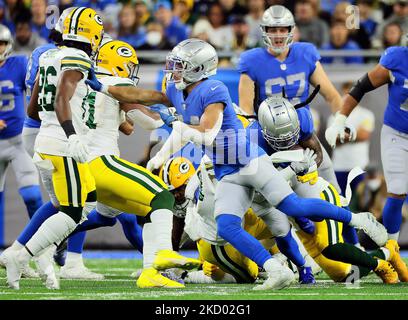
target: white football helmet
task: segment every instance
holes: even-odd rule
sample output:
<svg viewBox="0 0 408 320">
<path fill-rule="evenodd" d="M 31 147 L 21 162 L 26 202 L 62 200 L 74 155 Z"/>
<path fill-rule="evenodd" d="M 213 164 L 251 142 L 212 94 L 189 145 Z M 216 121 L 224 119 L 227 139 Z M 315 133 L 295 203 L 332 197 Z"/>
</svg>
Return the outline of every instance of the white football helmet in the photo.
<svg viewBox="0 0 408 320">
<path fill-rule="evenodd" d="M 263 41 L 266 46 L 270 48 L 273 53 L 280 54 L 285 50 L 292 44 L 293 40 L 295 24 L 294 18 L 292 14 L 288 9 L 283 6 L 279 5 L 273 5 L 266 10 L 263 15 L 260 25 L 261 28 Z M 267 32 L 268 27 L 288 27 L 290 32 L 285 36 L 272 34 Z M 275 45 L 277 39 L 283 39 L 283 46 L 279 46 Z"/>
<path fill-rule="evenodd" d="M 298 143 L 300 129 L 300 125 L 297 113 L 294 107 L 286 98 L 273 96 L 275 97 L 270 97 L 264 100 L 261 104 L 258 111 L 258 120 L 262 129 L 262 133 L 265 139 L 272 148 L 276 150 L 286 150 Z"/>
<path fill-rule="evenodd" d="M 181 42 L 166 56 L 166 66 L 164 71 L 167 75 L 167 83 L 174 82 L 177 89 L 180 90 L 184 90 L 189 85 L 197 82 L 203 79 L 216 74 L 218 63 L 218 57 L 215 48 L 211 45 L 203 40 L 192 38 Z"/>
<path fill-rule="evenodd" d="M 0 24 L 0 41 L 2 42 L 6 42 L 6 47 L 4 52 L 0 53 L 0 62 L 1 62 L 7 59 L 7 57 L 11 54 L 13 45 L 13 38 L 9 29 L 4 25 Z"/>
</svg>

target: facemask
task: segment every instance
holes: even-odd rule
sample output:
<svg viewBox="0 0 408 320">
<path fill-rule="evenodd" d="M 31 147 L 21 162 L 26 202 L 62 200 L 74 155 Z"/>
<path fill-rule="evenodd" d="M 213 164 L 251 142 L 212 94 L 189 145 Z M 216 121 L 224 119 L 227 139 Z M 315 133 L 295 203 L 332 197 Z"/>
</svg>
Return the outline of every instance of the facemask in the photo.
<svg viewBox="0 0 408 320">
<path fill-rule="evenodd" d="M 162 34 L 158 31 L 151 31 L 147 33 L 146 38 L 147 43 L 152 46 L 156 46 L 159 45 L 162 40 Z"/>
</svg>

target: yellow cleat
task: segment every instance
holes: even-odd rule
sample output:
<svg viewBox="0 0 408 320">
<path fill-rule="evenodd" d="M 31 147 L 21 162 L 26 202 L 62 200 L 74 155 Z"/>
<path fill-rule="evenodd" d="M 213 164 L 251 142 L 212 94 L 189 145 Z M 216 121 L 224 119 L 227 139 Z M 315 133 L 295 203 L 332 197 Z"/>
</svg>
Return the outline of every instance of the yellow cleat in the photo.
<svg viewBox="0 0 408 320">
<path fill-rule="evenodd" d="M 148 268 L 143 270 L 141 274 L 136 283 L 138 288 L 185 288 L 184 284 L 174 281 L 165 277 L 159 273 L 156 269 L 152 268 Z"/>
<path fill-rule="evenodd" d="M 385 246 L 390 252 L 390 257 L 389 261 L 396 271 L 401 282 L 408 282 L 408 270 L 407 266 L 403 260 L 402 259 L 399 253 L 399 246 L 396 240 L 391 239 L 386 242 Z"/>
<path fill-rule="evenodd" d="M 180 268 L 185 270 L 189 270 L 200 267 L 202 263 L 200 260 L 192 258 L 185 257 L 172 250 L 162 250 L 157 253 L 153 266 L 156 270 L 164 270 L 172 268 Z"/>
<path fill-rule="evenodd" d="M 390 263 L 390 262 L 380 259 L 378 259 L 378 265 L 376 269 L 374 271 L 383 281 L 383 283 L 390 284 L 394 284 L 399 282 L 398 275 L 394 268 L 393 267 Z"/>
</svg>

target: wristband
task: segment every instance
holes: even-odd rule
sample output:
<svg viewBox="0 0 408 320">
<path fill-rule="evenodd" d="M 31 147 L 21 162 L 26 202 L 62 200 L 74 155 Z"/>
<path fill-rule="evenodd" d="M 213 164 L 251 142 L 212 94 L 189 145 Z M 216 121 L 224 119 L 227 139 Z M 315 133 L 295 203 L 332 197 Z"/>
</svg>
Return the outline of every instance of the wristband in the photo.
<svg viewBox="0 0 408 320">
<path fill-rule="evenodd" d="M 73 125 L 72 120 L 65 120 L 61 125 L 67 137 L 69 138 L 71 135 L 76 134 L 76 132 Z"/>
</svg>

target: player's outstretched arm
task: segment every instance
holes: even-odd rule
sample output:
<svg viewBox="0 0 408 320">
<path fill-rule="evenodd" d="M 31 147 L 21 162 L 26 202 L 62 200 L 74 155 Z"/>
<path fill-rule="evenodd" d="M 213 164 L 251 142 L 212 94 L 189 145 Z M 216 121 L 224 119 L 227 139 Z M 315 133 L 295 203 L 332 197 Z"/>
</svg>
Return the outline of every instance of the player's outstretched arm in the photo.
<svg viewBox="0 0 408 320">
<path fill-rule="evenodd" d="M 249 115 L 255 114 L 254 113 L 254 106 L 255 90 L 255 86 L 254 82 L 248 75 L 243 73 L 240 77 L 239 86 L 239 105 L 241 109 Z"/>
<path fill-rule="evenodd" d="M 38 109 L 38 104 L 39 84 L 39 80 L 38 75 L 37 75 L 32 92 L 31 96 L 30 101 L 27 108 L 27 116 L 31 118 L 32 119 L 40 121 L 39 115 L 38 113 L 39 107 Z"/>
<path fill-rule="evenodd" d="M 320 62 L 317 62 L 315 70 L 311 76 L 310 80 L 311 84 L 315 87 L 320 84 L 320 92 L 323 96 L 325 100 L 329 105 L 333 113 L 334 113 L 340 110 L 342 105 L 342 99 L 339 93 L 336 89 L 324 70 Z"/>
</svg>

